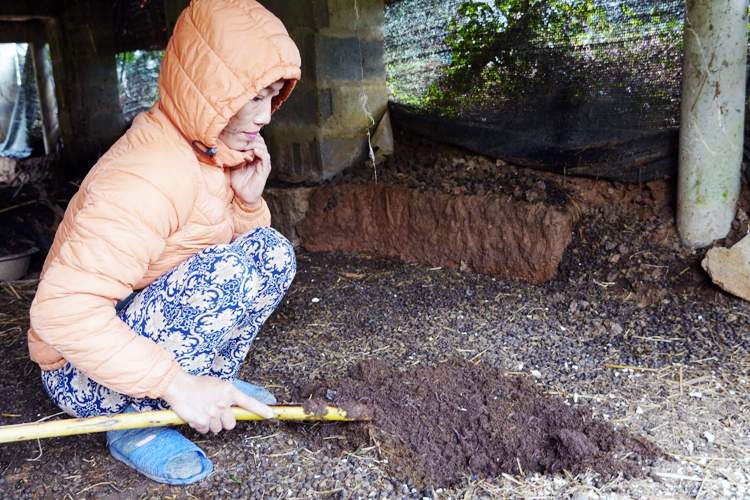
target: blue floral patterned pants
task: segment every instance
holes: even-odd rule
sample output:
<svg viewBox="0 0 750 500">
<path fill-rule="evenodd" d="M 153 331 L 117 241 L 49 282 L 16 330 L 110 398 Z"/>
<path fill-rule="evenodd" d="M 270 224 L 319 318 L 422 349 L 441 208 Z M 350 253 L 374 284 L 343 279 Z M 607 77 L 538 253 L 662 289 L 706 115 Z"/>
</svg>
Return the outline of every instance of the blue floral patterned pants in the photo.
<svg viewBox="0 0 750 500">
<path fill-rule="evenodd" d="M 195 375 L 208 375 L 230 380 L 236 377 L 240 367 L 262 325 L 279 304 L 293 280 L 296 270 L 296 262 L 293 247 L 285 237 L 272 228 L 257 228 L 239 237 L 231 243 L 205 248 L 159 278 L 147 287 L 117 304 L 118 316 L 132 329 L 174 353 L 176 360 L 186 372 Z M 130 405 L 141 411 L 167 408 L 165 401 L 146 398 L 133 398 L 113 391 L 95 382 L 67 362 L 60 370 L 42 371 L 42 383 L 51 399 L 69 415 L 81 417 L 118 413 Z"/>
</svg>

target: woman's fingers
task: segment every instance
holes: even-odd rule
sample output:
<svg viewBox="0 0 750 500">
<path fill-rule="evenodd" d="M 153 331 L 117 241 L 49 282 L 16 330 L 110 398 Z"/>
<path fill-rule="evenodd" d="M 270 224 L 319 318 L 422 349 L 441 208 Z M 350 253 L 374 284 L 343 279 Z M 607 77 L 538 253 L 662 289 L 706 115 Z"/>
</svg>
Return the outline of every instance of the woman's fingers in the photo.
<svg viewBox="0 0 750 500">
<path fill-rule="evenodd" d="M 233 430 L 236 426 L 236 420 L 230 406 L 221 403 L 215 411 L 209 411 L 209 416 L 205 419 L 197 419 L 189 422 L 189 426 L 202 434 L 210 432 L 217 434 L 223 430 Z"/>
<path fill-rule="evenodd" d="M 253 158 L 248 160 L 244 166 L 233 169 L 230 174 L 231 180 L 231 186 L 235 193 L 242 200 L 258 200 L 262 195 L 266 183 L 271 171 L 271 159 L 266 145 L 262 138 L 258 137 L 250 147 L 254 153 Z"/>
<path fill-rule="evenodd" d="M 253 162 L 247 164 L 240 168 L 243 170 L 239 174 L 243 180 L 247 181 L 252 179 L 257 173 L 258 164 L 254 162 L 258 160 L 253 160 Z"/>
<path fill-rule="evenodd" d="M 256 171 L 257 175 L 262 175 L 266 178 L 270 172 L 271 166 L 270 156 L 266 155 L 266 156 L 259 155 L 260 161 L 256 165 Z"/>
<path fill-rule="evenodd" d="M 221 416 L 217 416 L 210 419 L 209 427 L 212 433 L 217 434 L 223 429 L 223 424 Z"/>
<path fill-rule="evenodd" d="M 265 142 L 258 140 L 255 144 L 252 149 L 253 149 L 257 157 L 260 158 L 263 165 L 270 167 L 270 154 L 265 143 Z"/>
<path fill-rule="evenodd" d="M 236 420 L 230 407 L 222 412 L 221 416 L 221 420 L 223 429 L 227 430 L 231 430 L 235 428 L 236 424 Z"/>
<path fill-rule="evenodd" d="M 257 156 L 263 159 L 264 161 L 270 158 L 270 154 L 265 146 L 260 147 L 254 148 L 256 155 Z"/>
<path fill-rule="evenodd" d="M 275 415 L 274 411 L 268 406 L 248 396 L 237 389 L 235 389 L 235 399 L 234 404 L 258 415 L 264 418 L 273 418 Z"/>
<path fill-rule="evenodd" d="M 188 425 L 198 432 L 202 434 L 206 434 L 209 430 L 209 425 L 207 424 L 196 422 L 192 422 Z"/>
<path fill-rule="evenodd" d="M 256 177 L 263 176 L 264 178 L 264 182 L 271 170 L 270 159 L 267 160 L 260 156 L 259 156 L 243 168 L 247 168 L 246 176 L 246 180 L 250 181 L 255 179 Z"/>
<path fill-rule="evenodd" d="M 270 158 L 265 158 L 259 155 L 252 165 L 256 168 L 253 169 L 258 172 L 269 170 L 270 172 Z"/>
</svg>

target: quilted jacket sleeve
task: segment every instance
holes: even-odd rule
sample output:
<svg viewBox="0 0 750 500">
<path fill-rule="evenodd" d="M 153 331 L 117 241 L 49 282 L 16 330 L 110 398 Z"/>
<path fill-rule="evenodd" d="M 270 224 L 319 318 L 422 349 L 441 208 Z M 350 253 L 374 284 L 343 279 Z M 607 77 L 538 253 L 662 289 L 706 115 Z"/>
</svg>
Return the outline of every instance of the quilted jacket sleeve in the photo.
<svg viewBox="0 0 750 500">
<path fill-rule="evenodd" d="M 261 197 L 261 206 L 254 210 L 242 204 L 235 196 L 232 203 L 232 210 L 234 233 L 235 238 L 257 227 L 269 227 L 271 224 L 271 216 L 269 208 L 265 200 Z"/>
<path fill-rule="evenodd" d="M 90 181 L 84 183 L 81 188 L 86 190 L 85 205 L 68 207 L 73 211 L 70 224 L 63 228 L 67 233 L 54 260 L 48 263 L 30 310 L 31 325 L 41 339 L 56 349 L 67 360 L 92 379 L 116 391 L 135 397 L 160 397 L 180 368 L 172 354 L 149 339 L 137 334 L 116 316 L 113 304 L 128 295 L 145 273 L 151 261 L 157 258 L 164 249 L 167 236 L 176 230 L 188 217 L 195 199 L 194 184 L 183 168 L 154 165 L 154 152 L 144 151 L 139 154 L 108 161 L 105 169 L 92 173 Z"/>
</svg>

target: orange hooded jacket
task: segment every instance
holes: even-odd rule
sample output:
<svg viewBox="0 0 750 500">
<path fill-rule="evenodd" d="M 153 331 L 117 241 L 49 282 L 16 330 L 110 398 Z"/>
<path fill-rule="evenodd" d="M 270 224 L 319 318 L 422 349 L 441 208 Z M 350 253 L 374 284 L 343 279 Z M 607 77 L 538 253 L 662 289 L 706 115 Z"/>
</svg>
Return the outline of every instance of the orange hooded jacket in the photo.
<svg viewBox="0 0 750 500">
<path fill-rule="evenodd" d="M 31 359 L 47 370 L 59 368 L 67 361 L 100 384 L 130 396 L 159 398 L 180 369 L 171 353 L 149 339 L 135 333 L 115 315 L 114 305 L 205 247 L 228 242 L 252 228 L 271 225 L 267 204 L 250 211 L 235 198 L 230 185 L 229 168 L 243 165 L 252 155 L 231 150 L 218 139 L 230 118 L 262 89 L 283 78 L 286 83 L 271 105 L 274 112 L 285 101 L 301 77 L 299 52 L 280 20 L 254 0 L 195 0 L 181 13 L 164 54 L 159 81 L 160 99 L 150 110 L 136 117 L 132 126 L 93 167 L 70 202 L 43 267 L 37 292 L 31 306 L 28 342 Z M 200 149 L 215 148 L 214 156 L 197 151 L 192 142 Z"/>
</svg>

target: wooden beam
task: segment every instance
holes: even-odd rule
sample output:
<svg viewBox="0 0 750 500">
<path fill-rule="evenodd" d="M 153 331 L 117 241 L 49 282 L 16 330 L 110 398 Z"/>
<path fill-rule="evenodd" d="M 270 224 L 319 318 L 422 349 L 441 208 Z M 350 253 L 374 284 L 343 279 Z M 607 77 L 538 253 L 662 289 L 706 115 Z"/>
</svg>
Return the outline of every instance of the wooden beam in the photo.
<svg viewBox="0 0 750 500">
<path fill-rule="evenodd" d="M 51 17 L 55 17 L 59 16 L 61 10 L 67 2 L 52 0 L 44 0 L 22 1 L 17 0 L 13 1 L 8 1 L 0 2 L 0 20 L 27 20 L 31 18 Z"/>
<path fill-rule="evenodd" d="M 73 178 L 76 177 L 68 172 L 69 168 L 64 164 L 70 164 L 74 161 L 66 147 L 75 140 L 75 133 L 73 129 L 72 116 L 68 95 L 65 89 L 68 84 L 68 70 L 62 27 L 58 19 L 48 18 L 44 20 L 49 47 L 53 77 L 55 83 L 54 87 L 60 136 L 63 144 L 63 156 L 65 160 L 63 167 L 64 171 L 56 171 L 52 173 L 57 180 L 61 181 L 65 178 Z"/>
<path fill-rule="evenodd" d="M 39 20 L 33 19 L 22 21 L 10 21 L 0 20 L 0 43 L 25 43 L 44 44 L 46 39 L 44 24 Z"/>
</svg>

